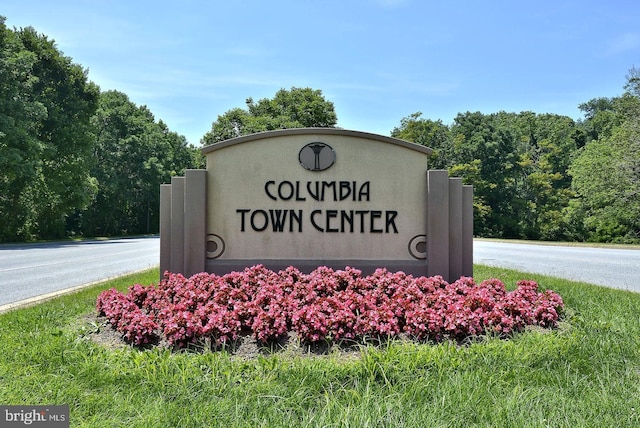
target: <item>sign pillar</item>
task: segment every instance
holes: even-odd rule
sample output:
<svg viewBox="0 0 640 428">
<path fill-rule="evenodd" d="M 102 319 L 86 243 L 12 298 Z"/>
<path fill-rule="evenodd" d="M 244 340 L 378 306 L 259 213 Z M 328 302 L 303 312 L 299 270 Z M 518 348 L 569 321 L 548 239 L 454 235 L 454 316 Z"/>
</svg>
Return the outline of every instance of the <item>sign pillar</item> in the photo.
<svg viewBox="0 0 640 428">
<path fill-rule="evenodd" d="M 427 173 L 427 192 L 428 196 L 427 219 L 427 272 L 429 276 L 441 275 L 447 281 L 450 275 L 449 268 L 449 181 L 447 170 L 429 170 Z"/>
<path fill-rule="evenodd" d="M 459 278 L 462 274 L 463 254 L 463 229 L 462 225 L 463 221 L 462 190 L 462 178 L 449 178 L 449 245 L 449 281 L 453 281 Z"/>
<path fill-rule="evenodd" d="M 185 177 L 172 177 L 171 182 L 171 250 L 170 271 L 174 273 L 184 272 L 184 201 Z"/>
<path fill-rule="evenodd" d="M 184 205 L 185 209 L 184 224 L 184 274 L 188 276 L 205 271 L 206 233 L 206 170 L 185 170 L 185 194 Z"/>
<path fill-rule="evenodd" d="M 462 270 L 461 275 L 471 277 L 473 276 L 473 186 L 469 185 L 462 185 L 462 212 L 463 216 L 462 223 Z"/>
<path fill-rule="evenodd" d="M 160 188 L 160 276 L 162 277 L 166 271 L 171 271 L 171 228 L 172 218 L 171 214 L 172 198 L 172 188 L 171 184 L 162 184 Z"/>
</svg>

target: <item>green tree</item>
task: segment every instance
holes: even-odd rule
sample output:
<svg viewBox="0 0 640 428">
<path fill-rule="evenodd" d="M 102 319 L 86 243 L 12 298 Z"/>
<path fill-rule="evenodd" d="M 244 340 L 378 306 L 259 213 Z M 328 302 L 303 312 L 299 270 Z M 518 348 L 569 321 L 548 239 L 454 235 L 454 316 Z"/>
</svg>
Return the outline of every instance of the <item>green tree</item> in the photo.
<svg viewBox="0 0 640 428">
<path fill-rule="evenodd" d="M 518 220 L 513 214 L 518 209 L 514 196 L 516 192 L 516 178 L 519 173 L 514 135 L 510 128 L 503 126 L 503 113 L 485 115 L 480 112 L 457 114 L 451 129 L 452 139 L 452 158 L 455 162 L 450 168 L 450 173 L 455 176 L 462 176 L 465 182 L 474 186 L 474 231 L 481 236 L 502 237 L 519 237 Z"/>
<path fill-rule="evenodd" d="M 92 175 L 97 179 L 99 191 L 88 209 L 78 213 L 73 224 L 78 231 L 91 236 L 158 232 L 159 189 L 160 184 L 169 182 L 171 176 L 183 174 L 185 168 L 194 167 L 195 148 L 188 146 L 185 138 L 169 130 L 164 121 L 156 122 L 153 115 L 146 106 L 137 107 L 124 93 L 115 91 L 101 93 L 99 107 L 92 121 L 97 139 L 93 157 Z"/>
<path fill-rule="evenodd" d="M 610 135 L 613 129 L 621 124 L 623 119 L 615 107 L 616 99 L 612 98 L 601 97 L 595 98 L 579 105 L 580 110 L 584 113 L 585 119 L 581 124 L 587 136 L 587 142 Z"/>
<path fill-rule="evenodd" d="M 450 128 L 440 122 L 422 118 L 419 112 L 402 119 L 399 127 L 393 129 L 392 136 L 425 145 L 435 149 L 429 163 L 429 168 L 448 169 L 452 176 L 462 176 L 467 184 L 474 184 L 475 231 L 477 235 L 537 239 L 557 239 L 566 235 L 567 226 L 564 219 L 564 210 L 568 205 L 572 194 L 567 170 L 578 139 L 585 138 L 584 134 L 570 118 L 551 114 L 539 115 L 530 112 L 516 113 L 501 112 L 489 115 L 468 112 L 457 116 Z"/>
<path fill-rule="evenodd" d="M 449 128 L 439 120 L 435 121 L 423 118 L 421 112 L 416 112 L 400 120 L 400 126 L 393 129 L 391 136 L 407 141 L 413 142 L 434 149 L 429 159 L 429 168 L 434 169 L 446 169 L 451 166 L 452 162 L 451 144 L 449 133 Z"/>
<path fill-rule="evenodd" d="M 52 41 L 30 28 L 13 31 L 6 28 L 3 17 L 0 21 L 0 157 L 0 214 L 4 219 L 0 228 L 0 239 L 7 240 L 60 237 L 64 235 L 66 218 L 73 210 L 85 207 L 95 192 L 95 182 L 89 174 L 88 160 L 94 141 L 89 122 L 97 106 L 98 87 L 87 80 L 86 71 L 59 52 Z"/>
<path fill-rule="evenodd" d="M 4 18 L 0 17 L 0 215 L 3 220 L 0 224 L 0 241 L 17 240 L 21 237 L 32 233 L 33 208 L 23 196 L 23 191 L 37 179 L 38 160 L 41 155 L 41 145 L 37 138 L 37 125 L 46 115 L 46 107 L 32 99 L 32 87 L 36 77 L 32 75 L 31 70 L 37 59 L 35 54 L 24 50 L 20 41 L 14 32 L 5 27 Z"/>
<path fill-rule="evenodd" d="M 264 98 L 255 103 L 251 97 L 247 101 L 247 106 L 249 113 L 255 117 L 264 117 L 279 118 L 284 122 L 290 121 L 298 124 L 303 127 L 334 127 L 337 121 L 333 103 L 325 100 L 321 90 L 314 90 L 310 88 L 298 88 L 294 87 L 290 90 L 280 89 L 272 99 Z"/>
<path fill-rule="evenodd" d="M 253 133 L 279 129 L 310 127 L 334 127 L 337 122 L 337 118 L 333 103 L 324 99 L 322 91 L 309 88 L 298 88 L 294 87 L 289 90 L 283 89 L 279 90 L 272 99 L 265 98 L 255 102 L 251 97 L 246 100 L 246 109 L 236 108 L 230 110 L 219 116 L 212 124 L 211 130 L 204 135 L 201 141 L 202 144 L 212 144 L 232 138 Z"/>
<path fill-rule="evenodd" d="M 582 135 L 576 130 L 577 124 L 569 117 L 551 114 L 537 115 L 531 112 L 524 112 L 516 115 L 515 128 L 519 146 L 517 150 L 519 157 L 520 176 L 517 180 L 517 196 L 520 206 L 518 213 L 522 237 L 529 239 L 555 240 L 568 239 L 572 236 L 564 219 L 564 213 L 573 194 L 570 189 L 571 180 L 568 171 L 572 156 L 579 144 L 576 140 Z"/>
<path fill-rule="evenodd" d="M 579 150 L 569 169 L 573 178 L 572 186 L 578 196 L 571 206 L 574 220 L 581 215 L 588 240 L 608 242 L 640 242 L 640 99 L 639 82 L 640 72 L 633 67 L 627 77 L 626 91 L 622 96 L 611 99 L 611 105 L 607 116 L 610 120 L 606 124 L 607 132 L 599 134 L 597 138 Z M 597 115 L 587 119 L 594 120 Z"/>
</svg>

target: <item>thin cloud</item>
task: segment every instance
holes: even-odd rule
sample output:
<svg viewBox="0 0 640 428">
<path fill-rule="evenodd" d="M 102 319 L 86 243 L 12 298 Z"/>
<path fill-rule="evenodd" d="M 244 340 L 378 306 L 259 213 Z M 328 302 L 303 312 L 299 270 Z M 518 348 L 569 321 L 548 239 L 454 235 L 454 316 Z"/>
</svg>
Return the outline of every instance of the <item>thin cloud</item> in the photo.
<svg viewBox="0 0 640 428">
<path fill-rule="evenodd" d="M 612 41 L 608 47 L 607 52 L 606 51 L 607 56 L 613 56 L 624 53 L 629 51 L 633 51 L 640 48 L 640 33 L 624 33 Z"/>
<path fill-rule="evenodd" d="M 375 0 L 376 3 L 384 7 L 389 8 L 395 8 L 403 6 L 407 4 L 409 4 L 410 0 Z"/>
<path fill-rule="evenodd" d="M 407 93 L 416 93 L 428 95 L 439 96 L 449 95 L 450 94 L 459 88 L 460 84 L 453 82 L 427 82 L 423 80 L 417 80 L 410 76 L 400 74 L 384 73 L 378 73 L 378 75 L 384 82 L 383 86 L 389 90 L 394 92 L 401 91 Z"/>
<path fill-rule="evenodd" d="M 227 54 L 239 57 L 254 58 L 264 58 L 274 56 L 270 49 L 267 49 L 263 47 L 253 46 L 234 46 L 225 50 Z"/>
</svg>

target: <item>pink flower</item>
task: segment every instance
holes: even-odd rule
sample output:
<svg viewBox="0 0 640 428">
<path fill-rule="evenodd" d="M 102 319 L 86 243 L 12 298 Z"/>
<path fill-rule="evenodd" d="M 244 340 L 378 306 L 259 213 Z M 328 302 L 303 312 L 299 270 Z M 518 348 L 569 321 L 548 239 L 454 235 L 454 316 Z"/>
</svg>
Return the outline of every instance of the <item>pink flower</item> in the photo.
<svg viewBox="0 0 640 428">
<path fill-rule="evenodd" d="M 242 329 L 250 329 L 258 342 L 265 343 L 285 336 L 294 330 L 302 339 L 309 342 L 388 337 L 393 337 L 403 331 L 417 340 L 462 339 L 491 331 L 505 337 L 531 324 L 555 328 L 565 306 L 562 298 L 553 291 L 538 292 L 538 284 L 533 281 L 518 281 L 515 291 L 506 292 L 504 284 L 496 279 L 488 279 L 477 285 L 471 277 L 462 277 L 450 284 L 439 276 L 415 278 L 402 272 L 392 273 L 380 268 L 367 277 L 361 271 L 348 267 L 343 270 L 335 270 L 322 266 L 307 275 L 292 267 L 276 273 L 259 264 L 247 269 L 222 276 L 205 273 L 196 274 L 189 278 L 167 272 L 157 286 L 132 285 L 125 295 L 114 289 L 103 291 L 96 300 L 96 309 L 130 344 L 141 345 L 157 341 L 161 333 L 173 346 L 180 347 L 208 338 L 217 345 L 235 340 Z"/>
</svg>

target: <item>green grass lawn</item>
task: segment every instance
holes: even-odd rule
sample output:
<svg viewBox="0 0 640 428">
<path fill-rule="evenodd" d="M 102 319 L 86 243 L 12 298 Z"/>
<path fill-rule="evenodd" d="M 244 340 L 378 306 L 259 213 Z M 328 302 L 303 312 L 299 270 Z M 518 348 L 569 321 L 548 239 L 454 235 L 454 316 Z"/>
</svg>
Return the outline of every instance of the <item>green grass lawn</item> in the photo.
<svg viewBox="0 0 640 428">
<path fill-rule="evenodd" d="M 512 289 L 518 279 L 532 279 L 562 294 L 568 311 L 560 328 L 552 331 L 527 331 L 508 341 L 492 338 L 465 346 L 448 343 L 435 345 L 392 342 L 378 348 L 368 347 L 355 357 L 345 358 L 339 355 L 303 357 L 278 353 L 246 361 L 221 353 L 174 353 L 164 350 L 109 349 L 88 340 L 85 334 L 94 327 L 80 318 L 93 311 L 98 292 L 114 286 L 122 290 L 136 282 L 147 284 L 158 281 L 158 270 L 126 277 L 31 307 L 0 314 L 0 404 L 70 404 L 72 426 L 97 427 L 202 427 L 218 426 L 275 427 L 401 427 L 476 426 L 521 427 L 640 427 L 640 294 L 496 268 L 475 266 L 475 279 L 500 278 Z"/>
</svg>

